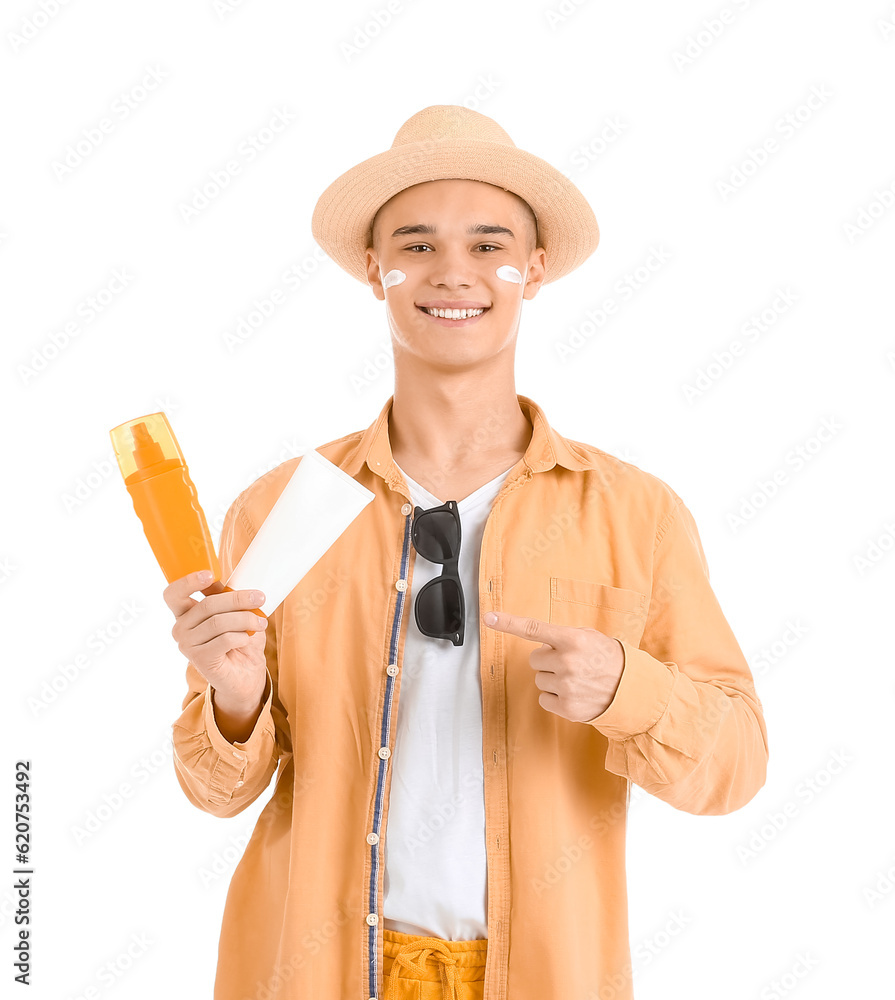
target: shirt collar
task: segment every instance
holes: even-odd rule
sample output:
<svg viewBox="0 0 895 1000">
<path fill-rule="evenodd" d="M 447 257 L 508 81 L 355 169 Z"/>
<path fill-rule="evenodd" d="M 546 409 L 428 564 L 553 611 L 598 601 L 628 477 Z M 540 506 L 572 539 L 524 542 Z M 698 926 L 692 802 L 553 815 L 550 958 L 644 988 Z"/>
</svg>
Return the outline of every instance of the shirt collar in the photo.
<svg viewBox="0 0 895 1000">
<path fill-rule="evenodd" d="M 533 473 L 546 471 L 558 464 L 575 471 L 582 471 L 596 468 L 595 459 L 583 451 L 575 450 L 575 444 L 556 432 L 549 424 L 541 407 L 528 397 L 517 394 L 519 405 L 531 423 L 533 430 L 531 439 L 523 456 L 523 462 Z M 350 452 L 341 468 L 351 476 L 355 476 L 365 462 L 372 472 L 393 484 L 399 481 L 399 474 L 392 455 L 388 434 L 388 419 L 394 399 L 392 394 L 383 406 L 377 418 L 363 433 L 354 451 Z"/>
</svg>

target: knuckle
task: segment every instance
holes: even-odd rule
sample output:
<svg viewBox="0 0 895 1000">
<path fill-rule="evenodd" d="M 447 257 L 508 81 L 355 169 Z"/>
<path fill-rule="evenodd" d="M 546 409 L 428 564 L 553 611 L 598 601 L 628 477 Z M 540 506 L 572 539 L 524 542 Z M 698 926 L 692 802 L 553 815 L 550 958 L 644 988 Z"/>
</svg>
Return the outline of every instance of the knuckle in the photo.
<svg viewBox="0 0 895 1000">
<path fill-rule="evenodd" d="M 533 637 L 537 636 L 539 632 L 539 624 L 535 619 L 529 618 L 524 618 L 521 626 L 526 636 Z"/>
</svg>

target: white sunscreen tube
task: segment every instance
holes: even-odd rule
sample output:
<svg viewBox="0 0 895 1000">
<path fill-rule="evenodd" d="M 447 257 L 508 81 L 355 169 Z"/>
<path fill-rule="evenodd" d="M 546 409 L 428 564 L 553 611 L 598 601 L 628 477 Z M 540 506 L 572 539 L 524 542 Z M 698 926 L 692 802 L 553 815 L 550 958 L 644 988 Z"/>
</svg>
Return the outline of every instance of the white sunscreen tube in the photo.
<svg viewBox="0 0 895 1000">
<path fill-rule="evenodd" d="M 497 276 L 503 280 L 513 283 L 522 284 L 522 276 L 519 270 L 510 265 L 503 265 L 496 270 Z"/>
<path fill-rule="evenodd" d="M 388 271 L 382 279 L 383 288 L 387 289 L 395 285 L 402 283 L 406 278 L 406 274 L 400 270 L 396 269 Z"/>
<path fill-rule="evenodd" d="M 225 584 L 233 590 L 258 589 L 265 594 L 265 602 L 259 608 L 268 618 L 375 495 L 338 467 L 313 449 L 302 456 L 293 474 L 228 579 Z"/>
</svg>

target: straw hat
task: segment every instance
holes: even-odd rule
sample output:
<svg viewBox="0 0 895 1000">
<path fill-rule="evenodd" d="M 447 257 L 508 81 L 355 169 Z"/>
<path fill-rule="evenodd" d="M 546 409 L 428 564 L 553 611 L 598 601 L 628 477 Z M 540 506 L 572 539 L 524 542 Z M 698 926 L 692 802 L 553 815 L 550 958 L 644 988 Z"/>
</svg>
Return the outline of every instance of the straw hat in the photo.
<svg viewBox="0 0 895 1000">
<path fill-rule="evenodd" d="M 546 283 L 562 277 L 581 265 L 596 250 L 600 232 L 592 209 L 579 189 L 564 175 L 541 158 L 517 148 L 507 133 L 491 118 L 462 106 L 435 104 L 415 114 L 401 126 L 390 149 L 369 158 L 342 174 L 322 193 L 311 216 L 314 239 L 336 263 L 364 284 L 368 284 L 365 251 L 372 243 L 372 220 L 380 207 L 400 191 L 423 182 L 456 178 L 487 182 L 518 195 L 530 205 L 537 219 L 538 245 L 546 249 Z"/>
</svg>

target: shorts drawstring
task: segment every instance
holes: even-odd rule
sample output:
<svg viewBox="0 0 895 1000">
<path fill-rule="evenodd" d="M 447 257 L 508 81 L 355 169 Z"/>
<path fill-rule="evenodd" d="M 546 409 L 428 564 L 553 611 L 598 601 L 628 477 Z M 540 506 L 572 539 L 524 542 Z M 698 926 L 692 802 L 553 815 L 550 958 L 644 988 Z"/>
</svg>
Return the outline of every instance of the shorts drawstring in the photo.
<svg viewBox="0 0 895 1000">
<path fill-rule="evenodd" d="M 385 1000 L 392 1000 L 395 985 L 399 968 L 405 966 L 411 970 L 423 973 L 430 955 L 442 963 L 440 969 L 445 1000 L 461 1000 L 460 989 L 461 980 L 458 973 L 457 964 L 451 951 L 442 940 L 434 937 L 423 937 L 403 945 L 394 959 Z"/>
<path fill-rule="evenodd" d="M 415 999 L 420 996 L 418 983 L 429 983 L 424 992 L 427 999 L 436 992 L 440 982 L 442 1000 L 482 1000 L 488 945 L 487 938 L 458 941 L 449 941 L 432 935 L 416 936 L 390 930 L 386 928 L 384 932 L 383 949 L 387 982 L 383 982 L 383 1000 L 405 1000 L 412 995 Z M 431 958 L 439 965 L 437 971 L 427 964 Z"/>
</svg>

